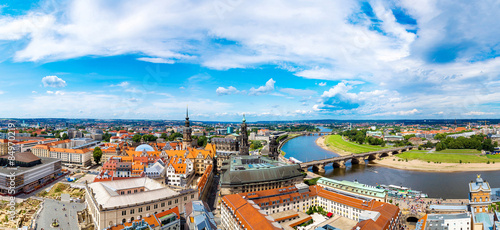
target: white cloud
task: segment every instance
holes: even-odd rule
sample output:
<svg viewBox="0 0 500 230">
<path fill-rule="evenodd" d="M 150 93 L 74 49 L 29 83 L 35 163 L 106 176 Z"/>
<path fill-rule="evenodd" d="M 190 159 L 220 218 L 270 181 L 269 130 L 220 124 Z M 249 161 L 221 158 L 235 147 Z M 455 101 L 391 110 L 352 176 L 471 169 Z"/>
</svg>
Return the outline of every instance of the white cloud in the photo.
<svg viewBox="0 0 500 230">
<path fill-rule="evenodd" d="M 368 84 L 353 89 L 356 84 L 343 82 L 352 89 L 333 88 L 315 105 L 317 109 L 340 102 L 355 102 L 358 107 L 350 109 L 360 113 L 374 114 L 380 111 L 394 112 L 418 110 L 430 114 L 440 111 L 450 114 L 466 115 L 470 111 L 480 111 L 485 103 L 498 103 L 497 85 L 490 83 L 499 82 L 500 58 L 492 58 L 490 54 L 499 53 L 498 39 L 500 30 L 495 30 L 499 18 L 497 14 L 500 5 L 481 1 L 473 2 L 471 7 L 461 7 L 470 3 L 466 1 L 445 1 L 423 0 L 417 4 L 410 0 L 394 1 L 369 1 L 377 20 L 372 20 L 364 16 L 358 1 L 336 1 L 320 0 L 307 4 L 300 0 L 292 0 L 284 2 L 258 0 L 244 6 L 237 4 L 224 13 L 222 19 L 211 1 L 204 2 L 181 0 L 120 1 L 112 5 L 97 1 L 73 0 L 57 8 L 57 12 L 48 12 L 34 8 L 24 15 L 14 16 L 0 15 L 0 40 L 9 40 L 27 45 L 13 47 L 14 61 L 26 61 L 47 62 L 87 56 L 112 56 L 126 54 L 139 55 L 138 60 L 159 63 L 193 63 L 215 69 L 250 68 L 265 64 L 273 64 L 300 77 L 333 80 L 358 79 Z M 396 6 L 416 20 L 417 25 L 400 25 L 392 11 Z M 249 95 L 270 94 L 274 92 L 274 82 L 271 88 L 266 85 L 249 91 Z M 349 20 L 352 15 L 361 18 L 361 22 L 353 23 Z M 440 52 L 451 55 L 440 55 L 453 60 L 439 60 Z M 383 98 L 366 99 L 369 95 Z M 141 92 L 134 88 L 126 92 Z M 302 23 L 295 23 L 298 17 Z M 226 42 L 212 42 L 219 39 Z"/>
<path fill-rule="evenodd" d="M 47 94 L 60 95 L 64 95 L 65 93 L 66 92 L 58 91 L 54 91 L 56 92 L 52 91 L 46 91 Z"/>
<path fill-rule="evenodd" d="M 496 113 L 491 112 L 487 112 L 475 111 L 471 111 L 469 112 L 464 114 L 464 115 L 469 116 L 475 116 L 488 115 L 492 115 Z"/>
<path fill-rule="evenodd" d="M 4 94 L 5 92 L 0 90 L 0 95 Z"/>
<path fill-rule="evenodd" d="M 147 62 L 163 64 L 174 64 L 175 62 L 175 61 L 167 59 L 161 58 L 152 58 L 145 57 L 141 58 L 138 58 L 136 59 L 142 61 Z"/>
<path fill-rule="evenodd" d="M 66 86 L 66 82 L 62 79 L 56 76 L 47 76 L 43 78 L 42 81 L 44 87 L 48 87 L 61 88 Z"/>
<path fill-rule="evenodd" d="M 36 94 L 38 92 L 36 91 L 32 91 L 32 94 Z"/>
<path fill-rule="evenodd" d="M 258 89 L 252 87 L 249 91 L 249 95 L 259 95 L 271 93 L 273 90 L 274 92 L 274 85 L 276 82 L 272 78 L 268 80 L 264 86 L 261 86 L 257 88 Z"/>
<path fill-rule="evenodd" d="M 219 86 L 216 90 L 217 95 L 221 96 L 222 95 L 228 95 L 240 93 L 241 92 L 234 87 L 232 86 L 227 87 L 229 88 L 220 87 Z"/>
<path fill-rule="evenodd" d="M 112 87 L 121 87 L 125 88 L 129 86 L 130 84 L 129 82 L 125 81 L 123 82 L 122 82 L 118 84 L 110 85 Z"/>
<path fill-rule="evenodd" d="M 321 82 L 317 84 L 320 86 L 326 86 L 327 83 L 325 82 Z"/>
</svg>

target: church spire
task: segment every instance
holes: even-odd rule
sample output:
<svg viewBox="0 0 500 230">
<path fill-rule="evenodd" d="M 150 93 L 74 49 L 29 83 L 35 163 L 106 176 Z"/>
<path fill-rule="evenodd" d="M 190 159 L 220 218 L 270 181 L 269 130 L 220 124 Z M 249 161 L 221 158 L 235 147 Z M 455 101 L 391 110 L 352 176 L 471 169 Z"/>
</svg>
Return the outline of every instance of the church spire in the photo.
<svg viewBox="0 0 500 230">
<path fill-rule="evenodd" d="M 188 111 L 188 104 L 186 107 L 186 120 L 189 120 Z"/>
</svg>

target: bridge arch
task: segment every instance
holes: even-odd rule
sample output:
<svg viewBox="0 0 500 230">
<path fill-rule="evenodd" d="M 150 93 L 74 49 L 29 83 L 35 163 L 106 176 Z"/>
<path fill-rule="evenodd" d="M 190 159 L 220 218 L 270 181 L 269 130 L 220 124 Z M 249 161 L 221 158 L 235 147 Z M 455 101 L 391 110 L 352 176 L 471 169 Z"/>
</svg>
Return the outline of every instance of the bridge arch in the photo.
<svg viewBox="0 0 500 230">
<path fill-rule="evenodd" d="M 406 221 L 410 223 L 414 223 L 418 222 L 419 219 L 417 217 L 413 216 L 408 216 L 406 219 Z"/>
<path fill-rule="evenodd" d="M 368 160 L 371 161 L 378 159 L 377 158 L 377 154 L 373 153 L 375 154 L 371 154 L 368 156 Z"/>
</svg>

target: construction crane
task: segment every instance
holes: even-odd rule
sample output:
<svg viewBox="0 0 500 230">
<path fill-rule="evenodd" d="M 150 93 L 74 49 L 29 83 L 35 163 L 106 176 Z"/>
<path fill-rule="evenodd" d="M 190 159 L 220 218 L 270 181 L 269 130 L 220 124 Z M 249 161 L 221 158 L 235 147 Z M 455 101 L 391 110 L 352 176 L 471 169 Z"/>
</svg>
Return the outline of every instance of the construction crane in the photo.
<svg viewBox="0 0 500 230">
<path fill-rule="evenodd" d="M 488 120 L 484 120 L 482 121 L 477 121 L 480 122 L 484 122 L 484 125 L 487 126 L 487 122 L 490 122 Z"/>
</svg>

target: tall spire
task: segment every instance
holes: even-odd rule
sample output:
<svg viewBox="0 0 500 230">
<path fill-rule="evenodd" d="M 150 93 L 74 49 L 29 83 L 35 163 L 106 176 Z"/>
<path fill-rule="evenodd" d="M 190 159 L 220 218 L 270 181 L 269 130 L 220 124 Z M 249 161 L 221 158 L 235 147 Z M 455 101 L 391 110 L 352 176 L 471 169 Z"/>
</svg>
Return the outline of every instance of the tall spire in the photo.
<svg viewBox="0 0 500 230">
<path fill-rule="evenodd" d="M 188 112 L 188 104 L 186 107 L 186 119 L 189 119 Z"/>
</svg>

